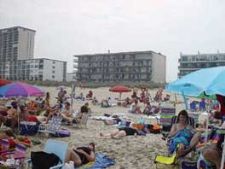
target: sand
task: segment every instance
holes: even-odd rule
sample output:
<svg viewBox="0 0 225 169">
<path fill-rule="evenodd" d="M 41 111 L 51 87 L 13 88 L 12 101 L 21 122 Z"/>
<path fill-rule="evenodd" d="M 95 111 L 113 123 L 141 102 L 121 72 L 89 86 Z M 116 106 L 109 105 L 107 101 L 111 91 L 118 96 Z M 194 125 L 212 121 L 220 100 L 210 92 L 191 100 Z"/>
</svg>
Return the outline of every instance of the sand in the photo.
<svg viewBox="0 0 225 169">
<path fill-rule="evenodd" d="M 100 132 L 106 133 L 111 131 L 116 128 L 113 126 L 106 126 L 102 121 L 98 121 L 90 119 L 88 121 L 87 128 L 83 129 L 77 129 L 70 127 L 69 128 L 72 132 L 70 137 L 62 138 L 55 138 L 57 139 L 65 141 L 69 143 L 69 145 L 81 146 L 90 142 L 96 142 L 96 151 L 107 154 L 110 157 L 116 161 L 116 164 L 108 168 L 111 169 L 155 169 L 156 167 L 154 161 L 156 154 L 159 154 L 167 152 L 166 146 L 166 142 L 161 139 L 162 135 L 160 134 L 147 134 L 147 136 L 127 136 L 121 139 L 104 139 L 99 137 Z M 99 115 L 103 115 L 104 113 L 113 114 L 120 114 L 134 121 L 138 121 L 138 120 L 142 115 L 134 115 L 127 112 L 129 108 L 120 107 L 102 108 L 98 105 L 92 105 L 89 100 L 91 109 L 93 111 L 92 116 Z M 89 90 L 92 90 L 97 99 L 101 100 L 109 96 L 113 98 L 120 97 L 118 93 L 109 92 L 109 88 L 83 89 L 77 88 L 75 93 L 79 94 L 81 91 L 85 96 Z M 51 96 L 51 104 L 54 104 L 56 101 L 55 97 L 56 97 L 58 91 L 52 87 L 42 87 L 46 92 L 49 91 Z M 41 136 L 34 136 L 41 140 L 42 144 L 37 146 L 32 146 L 29 151 L 37 150 L 41 150 L 45 142 L 48 138 Z M 73 106 L 75 110 L 79 109 L 81 105 L 85 103 L 80 101 L 75 101 Z M 132 92 L 122 94 L 122 98 L 125 98 L 133 93 Z M 146 121 L 147 122 L 155 122 L 150 119 L 143 115 Z M 156 90 L 152 90 L 150 91 L 152 98 L 156 91 Z M 71 89 L 66 87 L 67 92 L 70 93 Z M 168 166 L 160 166 L 160 168 L 168 168 Z M 177 111 L 183 107 L 177 106 Z M 171 100 L 175 100 L 174 96 L 172 96 Z"/>
</svg>

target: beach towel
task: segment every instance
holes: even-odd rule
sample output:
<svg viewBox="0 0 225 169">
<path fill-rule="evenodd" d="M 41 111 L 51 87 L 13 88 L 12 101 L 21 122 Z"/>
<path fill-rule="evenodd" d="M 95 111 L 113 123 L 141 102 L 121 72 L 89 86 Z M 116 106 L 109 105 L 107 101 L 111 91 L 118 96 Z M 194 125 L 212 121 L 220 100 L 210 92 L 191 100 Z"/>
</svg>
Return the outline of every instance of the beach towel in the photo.
<svg viewBox="0 0 225 169">
<path fill-rule="evenodd" d="M 168 148 L 170 154 L 171 154 L 176 150 L 178 145 L 181 143 L 187 147 L 188 146 L 189 146 L 191 138 L 192 138 L 193 134 L 190 129 L 184 128 L 186 129 L 183 129 L 178 132 L 177 133 L 176 135 L 169 140 L 168 145 L 169 145 Z"/>
<path fill-rule="evenodd" d="M 110 166 L 115 164 L 115 161 L 107 156 L 107 155 L 101 153 L 97 153 L 96 155 L 96 159 L 95 162 L 91 162 L 83 166 L 79 167 L 79 169 L 104 169 Z"/>
</svg>

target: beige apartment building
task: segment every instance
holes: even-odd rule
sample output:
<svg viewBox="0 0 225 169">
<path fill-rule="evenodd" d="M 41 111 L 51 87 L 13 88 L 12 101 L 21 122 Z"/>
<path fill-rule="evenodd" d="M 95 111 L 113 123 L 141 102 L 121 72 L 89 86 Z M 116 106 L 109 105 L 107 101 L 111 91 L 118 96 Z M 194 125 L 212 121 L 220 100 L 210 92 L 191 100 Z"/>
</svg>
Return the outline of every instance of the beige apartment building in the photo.
<svg viewBox="0 0 225 169">
<path fill-rule="evenodd" d="M 114 53 L 92 54 L 78 55 L 74 55 L 74 71 L 77 71 L 76 75 L 77 81 L 92 82 L 143 82 L 166 83 L 166 56 L 152 51 L 138 51 L 134 52 L 124 52 Z"/>
</svg>

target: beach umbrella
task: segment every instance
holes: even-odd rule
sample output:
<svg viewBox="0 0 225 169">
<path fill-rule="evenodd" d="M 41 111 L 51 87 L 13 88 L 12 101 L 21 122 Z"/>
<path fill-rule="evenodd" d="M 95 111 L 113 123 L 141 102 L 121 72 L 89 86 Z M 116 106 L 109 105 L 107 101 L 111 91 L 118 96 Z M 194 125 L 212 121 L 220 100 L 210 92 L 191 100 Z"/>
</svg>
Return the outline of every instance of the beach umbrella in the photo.
<svg viewBox="0 0 225 169">
<path fill-rule="evenodd" d="M 42 90 L 35 86 L 28 84 L 20 82 L 15 82 L 8 84 L 1 87 L 0 88 L 0 97 L 17 97 L 21 96 L 25 97 L 34 96 L 43 96 L 44 94 L 44 92 Z"/>
<path fill-rule="evenodd" d="M 11 83 L 11 81 L 3 79 L 0 79 L 0 87 L 5 85 Z"/>
<path fill-rule="evenodd" d="M 132 90 L 127 87 L 122 85 L 117 85 L 112 87 L 109 89 L 109 91 L 114 92 L 120 93 L 120 99 L 121 101 L 121 97 L 122 93 L 126 92 L 130 92 Z"/>
<path fill-rule="evenodd" d="M 225 66 L 220 66 L 222 67 L 217 67 L 201 69 L 199 70 L 186 75 L 179 79 L 175 81 L 170 83 L 166 86 L 166 90 L 168 91 L 186 95 L 187 96 L 194 96 L 198 97 L 202 94 L 209 95 L 213 95 L 218 94 L 224 96 L 225 96 Z"/>
<path fill-rule="evenodd" d="M 216 95 L 220 95 L 225 96 L 225 67 L 223 66 L 219 67 L 217 67 L 201 69 L 197 71 L 191 73 L 167 85 L 166 90 L 177 93 L 181 94 L 184 96 L 191 96 L 200 97 L 204 95 L 209 96 Z M 225 143 L 223 149 L 223 153 L 221 163 L 221 169 L 224 167 Z"/>
</svg>

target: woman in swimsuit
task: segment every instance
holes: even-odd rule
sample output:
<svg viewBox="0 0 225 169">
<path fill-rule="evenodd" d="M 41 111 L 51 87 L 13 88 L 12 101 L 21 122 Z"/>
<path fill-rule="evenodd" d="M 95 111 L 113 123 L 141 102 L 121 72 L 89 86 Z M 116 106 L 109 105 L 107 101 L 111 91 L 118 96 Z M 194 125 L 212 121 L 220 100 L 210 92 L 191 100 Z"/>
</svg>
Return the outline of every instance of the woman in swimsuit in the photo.
<svg viewBox="0 0 225 169">
<path fill-rule="evenodd" d="M 74 162 L 75 167 L 83 165 L 93 161 L 95 161 L 95 145 L 94 143 L 90 143 L 88 146 L 80 147 L 76 147 L 78 148 L 73 147 L 71 151 L 70 149 L 69 156 L 69 160 Z"/>
<path fill-rule="evenodd" d="M 121 127 L 123 128 L 119 128 L 114 131 L 110 133 L 105 134 L 101 133 L 100 132 L 100 137 L 107 138 L 121 138 L 125 136 L 136 135 L 140 134 L 139 133 L 138 129 L 137 129 L 133 127 Z"/>
</svg>

